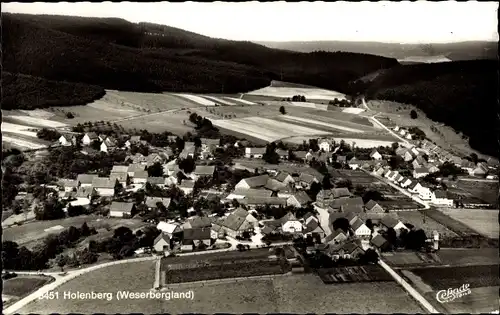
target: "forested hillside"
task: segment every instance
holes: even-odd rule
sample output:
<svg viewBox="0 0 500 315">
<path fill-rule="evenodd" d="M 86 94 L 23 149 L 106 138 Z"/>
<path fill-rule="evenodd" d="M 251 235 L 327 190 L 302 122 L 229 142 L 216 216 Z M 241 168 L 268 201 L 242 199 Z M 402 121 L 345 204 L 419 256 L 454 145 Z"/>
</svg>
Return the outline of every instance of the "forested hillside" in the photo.
<svg viewBox="0 0 500 315">
<path fill-rule="evenodd" d="M 306 54 L 272 49 L 249 42 L 238 42 L 211 38 L 171 27 L 146 23 L 135 24 L 119 19 L 112 19 L 35 15 L 2 14 L 3 40 L 3 70 L 15 74 L 24 74 L 54 81 L 72 82 L 93 85 L 108 89 L 149 92 L 172 91 L 178 92 L 211 93 L 222 92 L 226 93 L 245 92 L 267 86 L 273 80 L 281 78 L 285 81 L 306 84 L 348 93 L 348 82 L 379 69 L 398 65 L 397 60 L 371 55 L 338 52 L 334 53 L 319 52 Z M 45 103 L 44 92 L 40 91 L 40 105 Z M 71 104 L 80 102 L 74 99 Z"/>
<path fill-rule="evenodd" d="M 381 72 L 378 76 L 366 76 L 368 90 L 365 91 L 367 99 L 380 99 L 415 105 L 424 111 L 428 117 L 436 121 L 442 122 L 467 135 L 471 146 L 479 151 L 498 157 L 498 139 L 500 123 L 498 119 L 499 108 L 498 93 L 499 80 L 498 75 L 498 62 L 493 60 L 476 60 L 474 61 L 466 61 L 398 66 Z"/>
</svg>

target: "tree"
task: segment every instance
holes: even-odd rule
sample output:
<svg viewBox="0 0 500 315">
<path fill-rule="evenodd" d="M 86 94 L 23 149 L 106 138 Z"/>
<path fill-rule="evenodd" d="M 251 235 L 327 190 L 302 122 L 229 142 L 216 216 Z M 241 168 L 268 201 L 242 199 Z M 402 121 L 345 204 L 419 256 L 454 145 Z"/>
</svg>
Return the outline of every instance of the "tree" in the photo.
<svg viewBox="0 0 500 315">
<path fill-rule="evenodd" d="M 98 150 L 99 152 L 101 144 L 99 140 L 95 140 L 91 142 L 90 147 L 95 150 Z"/>
<path fill-rule="evenodd" d="M 195 137 L 194 140 L 194 145 L 196 148 L 200 148 L 202 145 L 202 143 L 200 137 Z"/>
<path fill-rule="evenodd" d="M 349 230 L 350 226 L 349 220 L 345 218 L 339 218 L 335 220 L 332 225 L 333 225 L 333 230 L 340 229 L 346 232 Z"/>
<path fill-rule="evenodd" d="M 74 117 L 73 113 L 69 112 L 68 113 L 67 111 L 66 116 L 68 119 L 73 119 Z"/>
<path fill-rule="evenodd" d="M 360 260 L 362 262 L 368 264 L 376 264 L 378 261 L 379 257 L 376 251 L 370 248 L 369 248 L 361 255 Z"/>
<path fill-rule="evenodd" d="M 67 212 L 68 216 L 71 217 L 77 216 L 81 215 L 85 213 L 85 209 L 83 206 L 79 205 L 76 206 L 68 205 Z"/>
<path fill-rule="evenodd" d="M 324 190 L 328 190 L 333 188 L 332 182 L 331 181 L 331 177 L 329 173 L 328 173 L 324 175 L 322 183 L 322 187 Z"/>
<path fill-rule="evenodd" d="M 478 162 L 478 155 L 475 153 L 471 153 L 470 156 L 471 159 L 474 164 L 477 164 Z"/>
<path fill-rule="evenodd" d="M 286 111 L 284 106 L 281 106 L 279 109 L 280 113 L 284 115 L 286 114 Z"/>
<path fill-rule="evenodd" d="M 86 222 L 84 222 L 81 227 L 80 230 L 80 234 L 85 237 L 90 235 L 91 232 Z"/>
<path fill-rule="evenodd" d="M 193 171 L 194 171 L 195 167 L 196 167 L 194 159 L 190 156 L 187 157 L 187 158 L 180 161 L 179 164 L 179 168 L 184 171 L 184 172 L 189 174 L 190 173 Z"/>
<path fill-rule="evenodd" d="M 276 148 L 276 144 L 274 142 L 269 144 L 266 147 L 266 151 L 263 155 L 262 159 L 268 163 L 271 164 L 279 164 L 280 156 L 275 152 Z"/>
<path fill-rule="evenodd" d="M 318 193 L 322 190 L 322 184 L 321 184 L 317 182 L 313 182 L 310 187 L 307 193 L 312 200 L 316 200 L 316 197 Z"/>
<path fill-rule="evenodd" d="M 367 219 L 365 224 L 373 233 L 374 225 L 371 219 Z"/>
<path fill-rule="evenodd" d="M 399 148 L 399 143 L 395 142 L 391 144 L 391 147 L 394 152 Z"/>
<path fill-rule="evenodd" d="M 148 176 L 153 177 L 162 177 L 164 174 L 163 170 L 163 166 L 158 162 L 155 163 L 147 168 Z"/>
<path fill-rule="evenodd" d="M 67 264 L 68 260 L 68 257 L 66 255 L 62 254 L 60 254 L 56 259 L 56 260 L 57 265 L 61 268 L 61 271 L 64 271 L 64 269 L 63 267 Z"/>
<path fill-rule="evenodd" d="M 64 206 L 56 197 L 51 197 L 45 201 L 42 205 L 38 205 L 34 210 L 35 214 L 35 218 L 38 220 L 53 220 L 63 218 L 65 217 L 65 213 L 63 210 Z"/>
<path fill-rule="evenodd" d="M 371 200 L 375 201 L 379 201 L 384 200 L 383 194 L 375 190 L 367 190 L 362 196 L 363 202 L 366 203 Z"/>
<path fill-rule="evenodd" d="M 123 244 L 127 243 L 133 240 L 134 239 L 134 235 L 130 228 L 121 226 L 123 227 L 118 227 L 118 228 L 114 230 L 114 233 L 113 238 L 118 240 Z"/>
<path fill-rule="evenodd" d="M 418 116 L 415 110 L 411 110 L 410 115 L 411 119 L 416 119 Z"/>
</svg>

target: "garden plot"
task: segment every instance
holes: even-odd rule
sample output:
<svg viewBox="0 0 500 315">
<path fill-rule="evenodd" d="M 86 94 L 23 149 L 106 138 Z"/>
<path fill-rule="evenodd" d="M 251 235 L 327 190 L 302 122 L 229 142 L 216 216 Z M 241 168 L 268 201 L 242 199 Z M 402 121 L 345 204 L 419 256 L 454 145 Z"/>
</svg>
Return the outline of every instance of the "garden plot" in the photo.
<svg viewBox="0 0 500 315">
<path fill-rule="evenodd" d="M 216 105 L 214 101 L 208 100 L 199 96 L 192 95 L 188 94 L 172 94 L 183 98 L 185 98 L 198 104 L 204 106 L 214 106 Z"/>
<path fill-rule="evenodd" d="M 29 126 L 14 124 L 7 122 L 2 122 L 1 127 L 2 134 L 4 132 L 9 132 L 11 133 L 23 135 L 36 138 L 37 137 L 37 133 L 33 131 L 29 131 L 28 129 L 32 129 Z"/>
<path fill-rule="evenodd" d="M 499 236 L 500 230 L 498 222 L 499 214 L 499 210 L 467 209 L 442 208 L 438 210 L 454 219 L 466 225 L 477 232 L 485 236 L 492 238 L 498 238 Z"/>
<path fill-rule="evenodd" d="M 286 120 L 293 121 L 291 122 L 296 121 L 311 124 L 311 126 L 317 125 L 321 126 L 325 126 L 331 128 L 338 129 L 338 130 L 351 132 L 358 133 L 363 133 L 363 131 L 361 130 L 347 127 L 334 124 L 327 123 L 306 118 L 299 117 L 293 116 L 285 115 L 281 117 Z"/>
<path fill-rule="evenodd" d="M 241 133 L 270 142 L 296 135 L 326 135 L 330 133 L 309 128 L 303 127 L 270 119 L 258 117 L 247 117 L 247 118 L 227 120 L 217 120 L 213 121 L 214 125 Z"/>
<path fill-rule="evenodd" d="M 62 123 L 51 120 L 33 117 L 29 116 L 14 115 L 3 118 L 3 119 L 7 118 L 12 121 L 15 121 L 20 122 L 28 126 L 40 127 L 57 128 L 65 127 L 68 125 L 63 123 Z"/>
<path fill-rule="evenodd" d="M 295 95 L 303 95 L 307 99 L 320 99 L 332 100 L 336 98 L 340 100 L 341 99 L 345 99 L 345 95 L 338 92 L 315 88 L 302 88 L 280 87 L 272 87 L 270 86 L 250 92 L 246 94 L 255 95 L 272 96 L 285 98 L 292 97 Z"/>
<path fill-rule="evenodd" d="M 228 101 L 229 100 L 224 100 L 224 99 L 212 96 L 202 96 L 204 97 L 214 101 L 220 103 L 224 105 L 227 105 L 232 106 L 237 105 L 236 103 Z"/>
</svg>

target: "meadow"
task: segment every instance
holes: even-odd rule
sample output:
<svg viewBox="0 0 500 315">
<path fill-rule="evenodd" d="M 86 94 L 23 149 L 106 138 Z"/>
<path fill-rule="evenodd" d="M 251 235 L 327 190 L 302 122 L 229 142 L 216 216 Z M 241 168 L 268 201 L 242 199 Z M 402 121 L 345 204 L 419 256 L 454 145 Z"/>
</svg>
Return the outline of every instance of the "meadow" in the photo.
<svg viewBox="0 0 500 315">
<path fill-rule="evenodd" d="M 8 296 L 8 302 L 3 304 L 3 308 L 20 299 L 48 283 L 54 280 L 52 277 L 33 275 L 17 275 L 16 277 L 7 280 L 3 280 L 2 291 L 2 296 L 4 295 Z"/>
<path fill-rule="evenodd" d="M 245 94 L 255 95 L 270 96 L 284 98 L 292 97 L 295 95 L 301 95 L 305 96 L 306 100 L 333 100 L 336 98 L 340 100 L 345 99 L 345 95 L 341 93 L 333 91 L 316 88 L 309 88 L 287 87 L 274 87 L 271 86 L 252 91 Z"/>
<path fill-rule="evenodd" d="M 466 225 L 477 232 L 487 237 L 494 238 L 498 239 L 500 231 L 498 222 L 499 214 L 498 210 L 485 209 L 487 210 L 479 209 L 467 209 L 445 208 L 438 208 L 441 212 L 462 223 Z"/>
</svg>

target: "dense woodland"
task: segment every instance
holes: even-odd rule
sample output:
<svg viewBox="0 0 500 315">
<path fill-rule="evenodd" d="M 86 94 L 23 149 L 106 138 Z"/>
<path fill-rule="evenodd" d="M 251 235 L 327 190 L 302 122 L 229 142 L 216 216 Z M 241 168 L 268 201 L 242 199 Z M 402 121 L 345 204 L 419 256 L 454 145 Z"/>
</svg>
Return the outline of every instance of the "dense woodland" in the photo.
<svg viewBox="0 0 500 315">
<path fill-rule="evenodd" d="M 399 66 L 385 71 L 374 79 L 371 83 L 365 83 L 365 92 L 368 99 L 376 99 L 387 100 L 414 105 L 424 111 L 428 117 L 436 121 L 445 123 L 469 137 L 470 145 L 477 150 L 498 157 L 498 88 L 499 84 L 498 73 L 498 62 L 494 60 L 476 60 L 467 61 Z"/>
<path fill-rule="evenodd" d="M 268 86 L 271 81 L 281 77 L 285 81 L 314 85 L 319 87 L 346 92 L 349 87 L 348 82 L 382 68 L 387 68 L 398 64 L 396 60 L 372 55 L 338 52 L 333 53 L 319 52 L 306 54 L 272 49 L 253 43 L 215 39 L 165 26 L 144 23 L 134 24 L 118 19 L 83 18 L 41 15 L 4 14 L 2 18 L 3 38 L 3 71 L 23 74 L 55 81 L 75 82 L 99 86 L 106 89 L 152 92 L 165 91 L 211 93 L 223 92 L 228 93 L 244 92 Z M 37 105 L 43 106 L 53 97 L 41 90 Z M 77 94 L 68 104 L 82 103 L 82 97 Z M 22 88 L 10 84 L 7 89 L 17 91 Z"/>
</svg>

